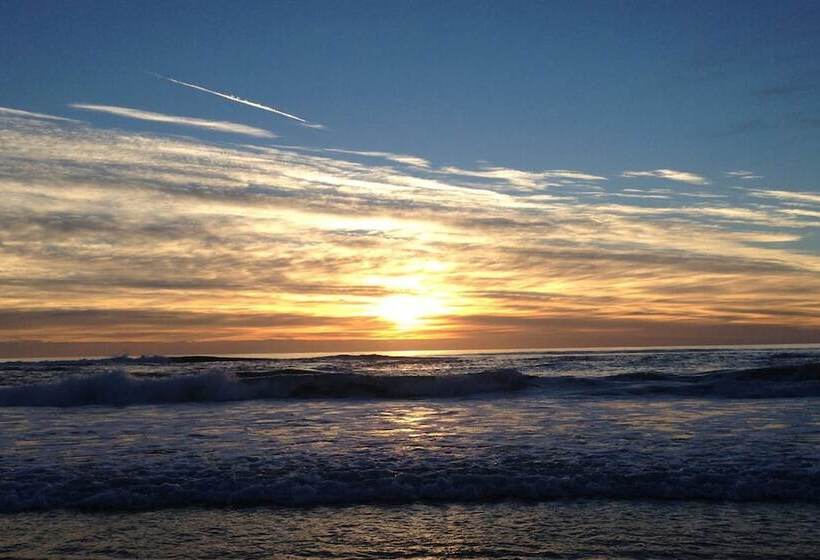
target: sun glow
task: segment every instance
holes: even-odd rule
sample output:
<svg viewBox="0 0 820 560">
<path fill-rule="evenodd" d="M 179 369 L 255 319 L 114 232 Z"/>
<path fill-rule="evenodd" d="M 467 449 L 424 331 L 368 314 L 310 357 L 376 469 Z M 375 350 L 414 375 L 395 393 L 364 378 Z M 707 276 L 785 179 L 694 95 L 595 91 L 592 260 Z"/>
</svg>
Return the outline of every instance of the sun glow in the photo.
<svg viewBox="0 0 820 560">
<path fill-rule="evenodd" d="M 391 295 L 383 298 L 375 305 L 374 315 L 394 324 L 398 330 L 410 330 L 421 327 L 425 320 L 431 316 L 442 313 L 442 304 L 436 299 L 431 297 L 416 295 Z"/>
</svg>

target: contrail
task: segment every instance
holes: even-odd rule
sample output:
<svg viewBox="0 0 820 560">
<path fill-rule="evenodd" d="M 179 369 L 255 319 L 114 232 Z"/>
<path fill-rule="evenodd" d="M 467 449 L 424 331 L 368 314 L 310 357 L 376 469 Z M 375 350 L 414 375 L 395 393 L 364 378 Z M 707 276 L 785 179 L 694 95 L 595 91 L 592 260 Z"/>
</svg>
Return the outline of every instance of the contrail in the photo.
<svg viewBox="0 0 820 560">
<path fill-rule="evenodd" d="M 307 127 L 314 128 L 324 128 L 324 125 L 309 123 L 307 120 L 297 116 L 263 104 L 248 100 L 229 94 L 216 91 L 194 84 L 182 81 L 152 72 L 146 72 L 149 74 L 166 81 L 214 95 L 231 101 L 273 113 L 296 121 Z"/>
</svg>

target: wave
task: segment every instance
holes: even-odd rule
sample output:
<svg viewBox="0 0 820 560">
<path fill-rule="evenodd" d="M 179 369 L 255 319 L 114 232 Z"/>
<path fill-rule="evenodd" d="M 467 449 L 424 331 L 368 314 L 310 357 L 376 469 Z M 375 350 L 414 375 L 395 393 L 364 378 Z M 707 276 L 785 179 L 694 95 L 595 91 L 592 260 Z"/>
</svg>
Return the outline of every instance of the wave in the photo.
<svg viewBox="0 0 820 560">
<path fill-rule="evenodd" d="M 735 371 L 731 370 L 691 375 L 677 375 L 647 372 L 614 375 L 601 377 L 561 376 L 548 377 L 529 375 L 514 369 L 494 369 L 475 373 L 443 375 L 367 375 L 344 371 L 329 371 L 319 368 L 285 368 L 236 374 L 217 372 L 160 377 L 137 376 L 117 371 L 72 376 L 60 381 L 0 388 L 0 406 L 63 407 L 90 405 L 122 405 L 302 398 L 368 398 L 391 399 L 448 398 L 485 394 L 507 394 L 527 389 L 551 393 L 557 396 L 598 396 L 623 397 L 646 396 L 736 398 L 784 398 L 820 396 L 820 362 L 793 366 L 783 366 Z"/>
<path fill-rule="evenodd" d="M 489 459 L 449 460 L 443 456 L 421 458 L 411 462 L 393 457 L 348 458 L 344 460 L 305 455 L 284 459 L 274 456 L 262 456 L 200 459 L 171 456 L 125 465 L 95 464 L 21 467 L 0 478 L 0 512 L 65 509 L 108 510 L 141 510 L 183 507 L 322 506 L 332 505 L 485 502 L 507 500 L 540 501 L 587 498 L 619 500 L 715 500 L 736 502 L 777 501 L 820 503 L 820 491 L 813 468 L 760 463 L 751 469 L 748 465 L 706 460 L 689 461 L 686 465 L 660 460 L 647 464 L 638 458 L 628 462 L 604 461 L 593 459 L 563 461 L 510 452 L 502 458 Z"/>
<path fill-rule="evenodd" d="M 516 391 L 533 385 L 537 379 L 511 369 L 501 369 L 461 375 L 425 376 L 378 376 L 341 372 L 326 372 L 317 370 L 288 368 L 264 372 L 255 372 L 240 376 L 219 372 L 158 378 L 142 377 L 114 371 L 82 376 L 76 376 L 54 383 L 46 383 L 0 388 L 0 406 L 49 406 L 64 407 L 90 405 L 118 405 L 232 401 L 241 400 L 297 398 L 342 398 L 359 397 L 382 398 L 433 398 L 460 397 L 483 393 Z"/>
<path fill-rule="evenodd" d="M 685 397 L 762 398 L 792 398 L 820 396 L 820 363 L 815 362 L 796 365 L 778 366 L 740 370 L 723 370 L 701 374 L 683 375 L 673 375 L 650 372 L 614 375 L 606 378 L 606 383 L 600 387 L 598 393 L 603 394 L 613 391 L 619 394 L 632 395 L 667 395 Z"/>
</svg>

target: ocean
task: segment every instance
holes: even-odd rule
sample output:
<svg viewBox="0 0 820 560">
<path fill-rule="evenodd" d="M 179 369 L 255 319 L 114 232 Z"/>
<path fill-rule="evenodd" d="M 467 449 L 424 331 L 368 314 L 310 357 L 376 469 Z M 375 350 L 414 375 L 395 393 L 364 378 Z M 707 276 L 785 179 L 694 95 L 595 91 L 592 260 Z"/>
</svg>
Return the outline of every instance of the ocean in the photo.
<svg viewBox="0 0 820 560">
<path fill-rule="evenodd" d="M 0 558 L 678 558 L 820 558 L 820 346 L 794 348 L 645 349 L 238 358 L 198 356 L 0 362 Z"/>
</svg>

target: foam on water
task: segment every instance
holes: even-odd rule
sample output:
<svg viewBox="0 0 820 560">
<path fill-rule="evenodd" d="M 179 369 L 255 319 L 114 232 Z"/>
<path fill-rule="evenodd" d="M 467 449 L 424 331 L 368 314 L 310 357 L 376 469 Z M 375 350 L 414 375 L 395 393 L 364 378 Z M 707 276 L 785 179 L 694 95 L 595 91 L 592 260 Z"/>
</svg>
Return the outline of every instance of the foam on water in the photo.
<svg viewBox="0 0 820 560">
<path fill-rule="evenodd" d="M 302 466 L 286 471 L 281 463 L 254 456 L 234 457 L 229 461 L 178 460 L 158 464 L 93 466 L 25 469 L 0 481 L 0 512 L 43 510 L 69 508 L 103 510 L 141 510 L 183 507 L 314 506 L 326 505 L 490 502 L 509 500 L 540 501 L 560 499 L 601 498 L 620 500 L 661 499 L 665 500 L 784 501 L 820 503 L 817 469 L 762 465 L 749 469 L 734 465 L 639 463 L 631 465 L 598 460 L 564 462 L 513 451 L 506 456 L 492 461 L 449 461 L 436 457 L 407 466 L 400 457 L 364 459 L 339 464 L 316 457 L 301 456 Z"/>
</svg>

